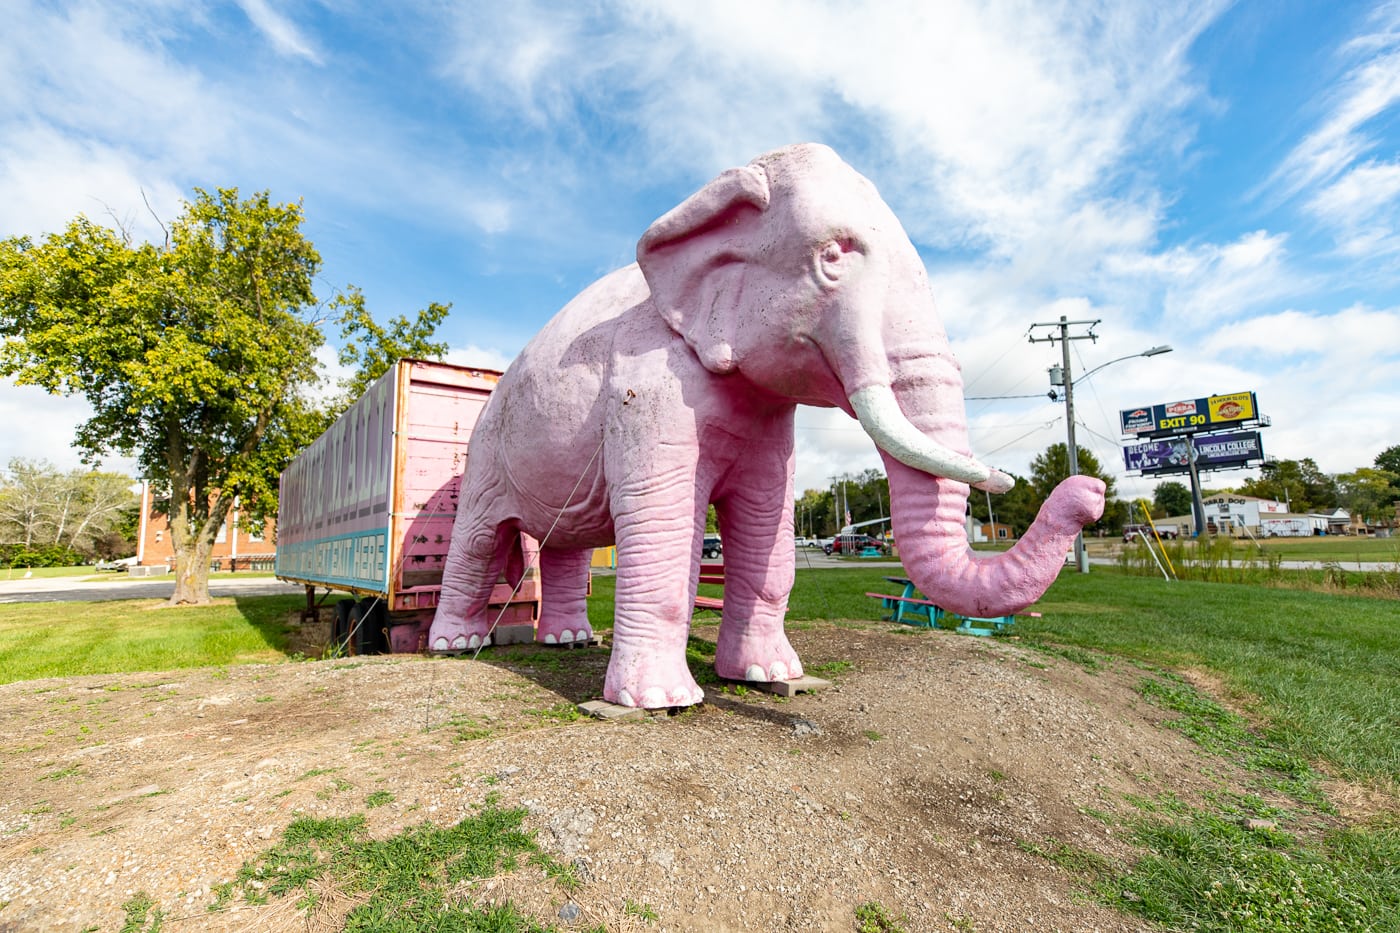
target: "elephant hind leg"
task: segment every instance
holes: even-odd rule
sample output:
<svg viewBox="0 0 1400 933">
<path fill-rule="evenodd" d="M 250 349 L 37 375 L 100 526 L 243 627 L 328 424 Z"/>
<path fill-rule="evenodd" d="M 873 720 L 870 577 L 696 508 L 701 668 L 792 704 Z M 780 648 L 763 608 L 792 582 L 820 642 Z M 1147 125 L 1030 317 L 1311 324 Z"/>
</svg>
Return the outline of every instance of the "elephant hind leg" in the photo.
<svg viewBox="0 0 1400 933">
<path fill-rule="evenodd" d="M 540 554 L 540 568 L 542 591 L 542 606 L 536 634 L 536 641 L 546 644 L 564 644 L 587 641 L 593 636 L 587 613 L 587 595 L 591 549 L 571 550 L 543 549 Z"/>
<path fill-rule="evenodd" d="M 489 643 L 490 623 L 487 612 L 491 593 L 501 575 L 514 561 L 517 577 L 523 574 L 524 566 L 519 531 L 513 522 L 503 522 L 494 526 L 482 527 L 467 534 L 454 530 L 444 571 L 438 606 L 429 631 L 428 644 L 431 652 L 449 654 L 475 650 Z"/>
</svg>

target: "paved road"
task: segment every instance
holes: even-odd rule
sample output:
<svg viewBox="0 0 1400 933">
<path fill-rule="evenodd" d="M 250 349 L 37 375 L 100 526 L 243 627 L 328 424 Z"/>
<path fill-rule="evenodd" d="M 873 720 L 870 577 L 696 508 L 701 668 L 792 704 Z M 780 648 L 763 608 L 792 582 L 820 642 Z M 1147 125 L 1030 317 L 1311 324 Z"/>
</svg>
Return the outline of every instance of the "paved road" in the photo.
<svg viewBox="0 0 1400 933">
<path fill-rule="evenodd" d="M 174 591 L 174 580 L 168 577 L 138 578 L 114 577 L 109 581 L 88 582 L 79 577 L 0 580 L 0 603 L 87 601 L 126 599 L 168 599 Z M 210 582 L 211 596 L 300 594 L 305 591 L 302 585 L 283 583 L 271 577 L 257 577 L 215 579 Z M 888 559 L 863 561 L 842 560 L 823 554 L 820 550 L 804 549 L 797 554 L 797 567 L 834 569 L 865 567 L 900 568 L 900 563 Z M 1337 563 L 1345 571 L 1395 571 L 1395 563 L 1345 561 Z M 1320 569 L 1324 564 L 1314 561 L 1284 561 L 1281 566 L 1286 569 Z M 1090 564 L 1115 565 L 1117 560 L 1091 557 Z M 594 571 L 605 575 L 612 571 Z"/>
<path fill-rule="evenodd" d="M 129 578 L 123 576 L 92 583 L 81 577 L 67 577 L 0 580 L 0 603 L 91 601 L 126 599 L 168 599 L 174 592 L 174 579 L 169 577 Z M 211 596 L 266 595 L 305 593 L 303 586 L 280 582 L 269 576 L 210 580 Z"/>
</svg>

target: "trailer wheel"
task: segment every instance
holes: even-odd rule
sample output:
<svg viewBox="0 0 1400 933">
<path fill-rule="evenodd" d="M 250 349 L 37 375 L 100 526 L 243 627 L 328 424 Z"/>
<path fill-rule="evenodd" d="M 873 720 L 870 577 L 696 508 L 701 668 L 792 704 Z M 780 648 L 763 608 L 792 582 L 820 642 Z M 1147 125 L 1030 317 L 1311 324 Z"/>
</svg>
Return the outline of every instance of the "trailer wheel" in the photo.
<svg viewBox="0 0 1400 933">
<path fill-rule="evenodd" d="M 387 615 L 384 602 L 376 598 L 365 598 L 353 604 L 350 615 L 353 648 L 356 655 L 365 655 L 382 653 L 383 629 L 386 623 Z"/>
<path fill-rule="evenodd" d="M 357 602 L 352 598 L 345 598 L 336 602 L 334 607 L 335 613 L 332 635 L 332 647 L 343 651 L 347 646 L 348 639 L 353 627 L 352 622 L 352 612 Z"/>
</svg>

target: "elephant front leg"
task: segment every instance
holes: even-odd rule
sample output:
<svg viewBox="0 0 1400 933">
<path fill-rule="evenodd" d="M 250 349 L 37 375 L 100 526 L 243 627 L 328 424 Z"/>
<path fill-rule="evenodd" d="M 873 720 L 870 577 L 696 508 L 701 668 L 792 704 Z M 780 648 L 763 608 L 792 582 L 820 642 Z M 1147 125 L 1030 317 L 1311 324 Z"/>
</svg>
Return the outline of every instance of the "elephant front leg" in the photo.
<svg viewBox="0 0 1400 933">
<path fill-rule="evenodd" d="M 665 483 L 663 477 L 662 488 L 670 487 L 671 496 L 624 494 L 614 497 L 614 512 L 618 559 L 612 651 L 604 685 L 604 698 L 621 705 L 654 709 L 692 705 L 703 701 L 704 695 L 686 664 L 686 645 L 694 593 L 693 566 L 699 541 L 695 533 L 693 493 L 679 491 L 685 484 Z"/>
<path fill-rule="evenodd" d="M 766 458 L 759 456 L 744 458 L 716 504 L 722 532 L 725 566 L 724 604 L 715 660 L 716 673 L 727 679 L 761 682 L 789 680 L 803 676 L 803 668 L 784 631 L 784 621 L 795 572 L 795 555 L 792 508 L 791 448 L 786 459 L 781 448 Z"/>
<path fill-rule="evenodd" d="M 543 644 L 567 644 L 587 641 L 593 636 L 587 615 L 587 595 L 591 549 L 563 550 L 543 549 L 540 554 L 540 568 L 542 588 L 542 606 L 535 639 Z"/>
</svg>

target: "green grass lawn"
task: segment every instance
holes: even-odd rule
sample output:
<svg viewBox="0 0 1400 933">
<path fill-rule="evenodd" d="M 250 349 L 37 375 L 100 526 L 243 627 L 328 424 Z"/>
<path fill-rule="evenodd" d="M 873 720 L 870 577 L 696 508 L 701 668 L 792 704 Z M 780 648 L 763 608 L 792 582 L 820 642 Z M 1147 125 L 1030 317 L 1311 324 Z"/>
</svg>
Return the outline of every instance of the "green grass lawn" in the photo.
<svg viewBox="0 0 1400 933">
<path fill-rule="evenodd" d="M 304 597 L 295 595 L 220 599 L 213 606 L 168 608 L 163 600 L 127 600 L 100 602 L 29 603 L 0 605 L 0 683 L 41 678 L 286 660 L 287 613 L 305 605 Z"/>
<path fill-rule="evenodd" d="M 1095 566 L 1088 575 L 1066 570 L 1034 608 L 1042 617 L 1018 616 L 1015 636 L 1030 643 L 1097 650 L 1170 669 L 1200 669 L 1214 674 L 1268 722 L 1269 737 L 1293 754 L 1329 762 L 1346 775 L 1400 783 L 1400 600 L 1253 585 L 1173 581 L 1126 575 L 1113 568 Z M 883 611 L 865 592 L 897 592 L 883 577 L 902 575 L 897 568 L 844 568 L 840 570 L 799 570 L 790 601 L 788 619 L 880 619 Z M 596 577 L 589 615 L 596 629 L 611 626 L 613 578 Z M 702 594 L 719 595 L 719 588 L 701 587 Z"/>
<path fill-rule="evenodd" d="M 1199 668 L 1215 674 L 1265 718 L 1269 737 L 1283 748 L 1309 759 L 1328 761 L 1348 776 L 1400 781 L 1400 602 L 1389 599 L 1247 585 L 1164 580 L 1126 576 L 1097 566 L 1089 575 L 1065 572 L 1037 606 L 1043 616 L 1018 620 L 1018 632 L 1029 641 L 1091 648 L 1175 669 Z"/>
<path fill-rule="evenodd" d="M 1200 668 L 1216 675 L 1268 723 L 1269 735 L 1294 754 L 1331 763 L 1344 774 L 1400 781 L 1400 604 L 1397 600 L 1238 584 L 1175 582 L 1123 575 L 1114 568 L 1097 567 L 1088 576 L 1066 571 L 1037 606 L 1042 617 L 1021 616 L 1015 632 L 1025 641 L 1102 651 L 1173 669 Z M 165 608 L 161 600 L 0 605 L 0 682 L 55 676 L 270 661 L 286 658 L 287 614 L 305 603 L 300 595 L 224 599 L 206 608 Z M 790 602 L 789 620 L 879 619 L 883 612 L 865 591 L 896 591 L 883 576 L 900 574 L 897 568 L 854 567 L 837 570 L 799 570 Z M 611 629 L 614 577 L 595 577 L 589 617 L 599 631 Z"/>
<path fill-rule="evenodd" d="M 1284 560 L 1354 562 L 1358 561 L 1376 563 L 1400 565 L 1400 539 L 1363 536 L 1327 536 L 1321 537 L 1243 539 L 1214 539 L 1219 541 L 1233 540 L 1233 552 L 1241 558 L 1261 553 L 1276 554 Z M 1141 540 L 1136 540 L 1130 547 L 1142 547 Z M 1096 542 L 1090 541 L 1092 554 Z M 1111 542 L 1122 539 L 1105 539 Z"/>
<path fill-rule="evenodd" d="M 46 578 L 65 577 L 89 575 L 95 573 L 93 565 L 68 567 L 21 568 L 8 568 L 0 569 L 0 580 L 14 580 L 25 579 L 27 574 L 30 578 Z M 107 576 L 116 576 L 114 573 Z"/>
</svg>

